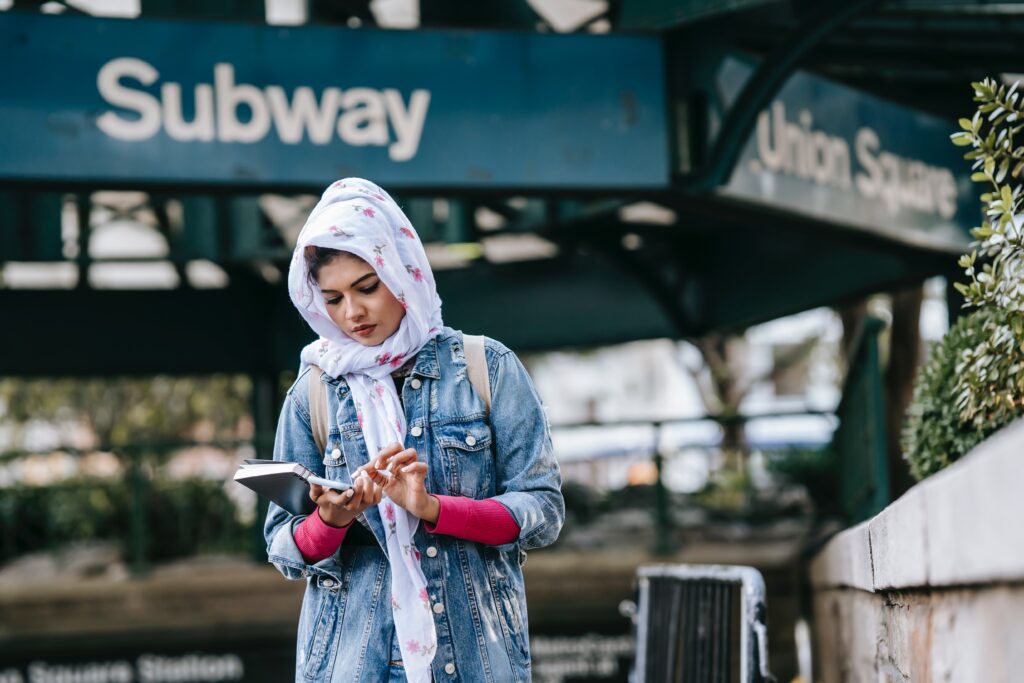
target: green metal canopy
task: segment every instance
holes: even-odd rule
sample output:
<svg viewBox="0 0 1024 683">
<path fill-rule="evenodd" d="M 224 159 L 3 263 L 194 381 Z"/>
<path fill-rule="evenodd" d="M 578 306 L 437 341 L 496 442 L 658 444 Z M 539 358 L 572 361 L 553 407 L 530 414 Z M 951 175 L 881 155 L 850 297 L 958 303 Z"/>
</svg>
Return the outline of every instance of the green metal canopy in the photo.
<svg viewBox="0 0 1024 683">
<path fill-rule="evenodd" d="M 553 34 L 543 15 L 524 2 L 508 3 L 422 2 L 420 29 L 400 37 L 407 52 L 367 61 L 366 83 L 338 82 L 339 98 L 362 86 L 351 106 L 373 126 L 373 102 L 399 103 L 411 117 L 418 89 L 430 94 L 416 156 L 407 161 L 393 136 L 378 151 L 340 118 L 324 144 L 337 146 L 337 174 L 384 177 L 431 248 L 447 324 L 492 335 L 521 350 L 591 346 L 643 338 L 688 336 L 748 325 L 817 306 L 832 305 L 938 274 L 950 275 L 977 219 L 966 165 L 948 142 L 952 117 L 971 110 L 969 81 L 1022 67 L 1012 45 L 1019 4 L 974 2 L 824 2 L 621 0 L 588 18 L 580 34 Z M 81 273 L 69 288 L 0 287 L 0 373 L 8 375 L 236 371 L 262 372 L 292 367 L 309 332 L 289 305 L 282 278 L 297 228 L 322 184 L 276 172 L 263 153 L 299 159 L 318 144 L 301 136 L 235 142 L 215 131 L 221 162 L 240 154 L 238 171 L 205 183 L 210 165 L 187 165 L 210 151 L 161 130 L 151 140 L 98 140 L 96 154 L 119 154 L 132 171 L 106 166 L 101 179 L 82 158 L 19 176 L 9 154 L 0 171 L 0 262 L 69 263 Z M 333 85 L 254 67 L 260 56 L 224 49 L 203 63 L 204 38 L 222 36 L 271 51 L 298 35 L 310 54 L 333 54 L 355 40 L 370 50 L 397 37 L 372 26 L 369 3 L 311 3 L 310 28 L 284 29 L 255 24 L 251 3 L 182 3 L 142 2 L 142 18 L 131 24 L 140 51 L 183 27 L 162 18 L 220 20 L 191 26 L 195 49 L 172 66 L 149 53 L 90 53 L 98 66 L 115 62 L 120 105 L 97 99 L 98 74 L 51 98 L 46 84 L 63 73 L 24 46 L 46 42 L 20 29 L 66 31 L 68 18 L 39 21 L 35 14 L 0 16 L 0 25 L 25 38 L 7 42 L 7 56 L 33 54 L 34 85 L 0 92 L 0 122 L 20 121 L 26 107 L 45 122 L 37 148 L 59 150 L 72 139 L 89 140 L 102 116 L 133 132 L 131 107 L 167 106 L 167 82 L 187 91 L 207 76 L 218 106 L 258 90 L 272 116 L 303 98 L 325 108 Z M 89 241 L 109 221 L 142 216 L 167 243 L 158 256 L 96 256 Z M 179 287 L 123 291 L 93 288 L 86 273 L 99 264 L 125 261 L 170 263 Z M 438 46 L 460 77 L 480 86 L 460 99 L 439 83 L 412 82 L 418 46 Z M 208 290 L 191 286 L 190 263 L 209 260 L 223 268 L 227 281 Z M 138 191 L 136 207 L 105 208 L 102 190 Z M 253 130 L 240 105 L 232 111 L 238 131 Z M 466 141 L 443 153 L 446 134 Z M 272 211 L 274 201 L 290 206 L 291 217 Z M 614 63 L 620 54 L 644 68 Z M 281 135 L 282 117 L 266 126 Z M 598 68 L 592 54 L 611 58 Z M 378 62 L 387 77 L 369 73 Z"/>
</svg>

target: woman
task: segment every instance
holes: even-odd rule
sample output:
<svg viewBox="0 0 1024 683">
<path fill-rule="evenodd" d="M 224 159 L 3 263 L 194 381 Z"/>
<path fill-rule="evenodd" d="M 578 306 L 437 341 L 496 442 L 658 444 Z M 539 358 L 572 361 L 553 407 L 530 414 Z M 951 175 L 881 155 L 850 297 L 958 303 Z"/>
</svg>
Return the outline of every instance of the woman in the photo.
<svg viewBox="0 0 1024 683">
<path fill-rule="evenodd" d="M 544 411 L 527 373 L 514 354 L 498 342 L 485 338 L 484 354 L 492 399 L 489 411 L 468 379 L 463 333 L 444 326 L 433 277 L 423 247 L 404 213 L 382 189 L 363 179 L 347 178 L 330 185 L 312 212 L 297 241 L 288 277 L 291 300 L 321 339 L 302 349 L 300 374 L 285 398 L 276 436 L 273 458 L 299 462 L 325 477 L 352 485 L 349 493 L 310 487 L 317 509 L 307 517 L 294 516 L 271 504 L 264 528 L 269 559 L 287 578 L 308 580 L 298 627 L 296 681 L 526 681 L 530 679 L 528 628 L 521 566 L 526 550 L 551 544 L 558 536 L 565 512 Z M 321 453 L 313 437 L 309 406 L 309 382 L 326 385 L 329 426 L 326 448 Z"/>
</svg>

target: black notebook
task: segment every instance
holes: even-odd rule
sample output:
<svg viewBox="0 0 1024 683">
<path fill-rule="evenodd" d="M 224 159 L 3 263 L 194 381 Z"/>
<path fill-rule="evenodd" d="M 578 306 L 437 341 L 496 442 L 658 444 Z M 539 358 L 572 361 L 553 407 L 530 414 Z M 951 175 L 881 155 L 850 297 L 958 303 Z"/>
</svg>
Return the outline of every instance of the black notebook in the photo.
<svg viewBox="0 0 1024 683">
<path fill-rule="evenodd" d="M 234 480 L 272 501 L 285 510 L 295 515 L 308 515 L 315 509 L 316 505 L 309 496 L 309 483 L 316 483 L 326 487 L 343 491 L 351 487 L 340 482 L 323 479 L 301 464 L 284 461 L 249 459 L 243 461 L 234 475 Z"/>
</svg>

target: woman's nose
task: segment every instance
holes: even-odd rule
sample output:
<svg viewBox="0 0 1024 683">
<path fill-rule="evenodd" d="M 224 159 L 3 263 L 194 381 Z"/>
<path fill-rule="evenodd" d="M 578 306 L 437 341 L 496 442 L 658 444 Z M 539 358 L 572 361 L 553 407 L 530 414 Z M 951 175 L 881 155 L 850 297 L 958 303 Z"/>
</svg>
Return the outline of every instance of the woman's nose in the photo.
<svg viewBox="0 0 1024 683">
<path fill-rule="evenodd" d="M 356 321 L 365 316 L 365 307 L 357 303 L 349 302 L 349 303 L 346 309 L 346 318 L 352 321 Z"/>
</svg>

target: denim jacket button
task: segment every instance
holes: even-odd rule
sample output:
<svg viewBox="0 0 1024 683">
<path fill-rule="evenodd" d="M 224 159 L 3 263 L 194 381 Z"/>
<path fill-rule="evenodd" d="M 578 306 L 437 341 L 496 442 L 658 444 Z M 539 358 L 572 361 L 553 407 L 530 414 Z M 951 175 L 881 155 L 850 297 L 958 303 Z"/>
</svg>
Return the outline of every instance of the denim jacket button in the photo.
<svg viewBox="0 0 1024 683">
<path fill-rule="evenodd" d="M 475 446 L 476 442 L 476 441 L 475 437 L 471 435 L 467 435 L 465 439 L 466 444 L 470 446 Z"/>
<path fill-rule="evenodd" d="M 330 578 L 325 578 L 320 581 L 320 586 L 327 588 L 333 588 L 335 584 L 334 580 Z"/>
<path fill-rule="evenodd" d="M 422 432 L 422 428 L 419 426 L 415 426 L 410 430 L 410 434 L 414 437 L 418 437 L 421 436 Z"/>
<path fill-rule="evenodd" d="M 426 553 L 428 557 L 433 558 L 437 556 L 438 552 L 436 547 L 432 546 L 431 546 L 426 549 Z"/>
<path fill-rule="evenodd" d="M 455 666 L 453 663 L 449 663 L 445 665 L 444 669 L 445 673 L 451 675 L 455 673 Z"/>
<path fill-rule="evenodd" d="M 432 608 L 434 613 L 437 614 L 442 614 L 444 611 L 444 605 L 441 603 L 435 603 Z"/>
<path fill-rule="evenodd" d="M 331 452 L 330 457 L 333 459 L 339 459 L 341 456 L 341 451 L 339 448 L 335 447 Z"/>
<path fill-rule="evenodd" d="M 422 385 L 421 381 L 417 378 L 415 378 L 411 380 L 410 385 L 412 389 L 419 389 Z"/>
</svg>

